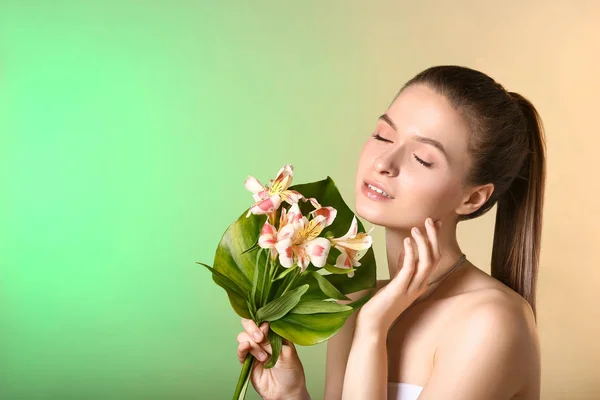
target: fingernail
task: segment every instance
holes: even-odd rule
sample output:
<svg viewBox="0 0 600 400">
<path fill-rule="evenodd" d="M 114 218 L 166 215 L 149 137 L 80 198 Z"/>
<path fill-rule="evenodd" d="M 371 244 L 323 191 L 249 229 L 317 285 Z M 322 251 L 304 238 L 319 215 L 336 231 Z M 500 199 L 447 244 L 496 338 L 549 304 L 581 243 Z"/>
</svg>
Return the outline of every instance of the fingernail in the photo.
<svg viewBox="0 0 600 400">
<path fill-rule="evenodd" d="M 429 219 L 428 217 L 427 222 L 428 225 L 433 227 L 434 223 L 433 225 L 433 221 L 430 217 Z"/>
<path fill-rule="evenodd" d="M 262 336 L 261 333 L 257 332 L 254 332 L 253 337 L 254 335 L 255 340 L 259 341 L 262 340 Z"/>
<path fill-rule="evenodd" d="M 405 239 L 405 243 L 406 245 L 410 245 L 410 238 L 408 237 L 406 238 Z"/>
<path fill-rule="evenodd" d="M 416 227 L 414 228 L 413 229 L 413 233 L 416 235 L 420 235 L 420 230 Z"/>
<path fill-rule="evenodd" d="M 263 361 L 266 357 L 266 353 L 261 351 L 262 352 L 259 352 L 258 356 L 259 360 Z"/>
</svg>

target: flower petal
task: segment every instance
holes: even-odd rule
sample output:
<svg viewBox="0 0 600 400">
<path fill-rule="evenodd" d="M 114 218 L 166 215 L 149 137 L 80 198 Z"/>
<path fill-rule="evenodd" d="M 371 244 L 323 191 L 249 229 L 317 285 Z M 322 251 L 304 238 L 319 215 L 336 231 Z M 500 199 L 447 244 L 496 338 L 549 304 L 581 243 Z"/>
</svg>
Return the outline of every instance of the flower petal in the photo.
<svg viewBox="0 0 600 400">
<path fill-rule="evenodd" d="M 326 206 L 328 207 L 323 207 L 312 211 L 310 214 L 314 216 L 322 215 L 326 218 L 326 222 L 325 227 L 330 226 L 333 222 L 334 221 L 336 216 L 337 216 L 337 211 L 334 207 Z"/>
<path fill-rule="evenodd" d="M 309 221 L 306 217 L 303 217 L 302 222 L 303 228 L 300 234 L 301 234 L 305 242 L 310 241 L 319 236 L 319 235 L 325 227 L 326 219 L 324 216 L 320 215 Z"/>
<path fill-rule="evenodd" d="M 286 268 L 290 268 L 294 265 L 292 243 L 291 239 L 288 238 L 278 242 L 275 246 L 276 249 L 279 254 L 279 260 L 282 266 Z"/>
<path fill-rule="evenodd" d="M 297 258 L 297 262 L 301 270 L 301 272 L 304 272 L 307 268 L 311 260 L 306 250 L 306 246 L 305 245 L 302 245 L 298 246 L 294 246 L 294 248 L 295 254 Z"/>
<path fill-rule="evenodd" d="M 293 241 L 296 231 L 294 225 L 288 224 L 282 227 L 277 234 L 277 241 L 281 241 L 287 239 L 289 239 Z"/>
<path fill-rule="evenodd" d="M 272 193 L 280 193 L 288 189 L 291 183 L 293 175 L 293 167 L 291 164 L 287 164 L 280 169 L 271 187 Z"/>
<path fill-rule="evenodd" d="M 272 195 L 272 196 L 255 204 L 251 209 L 251 212 L 256 215 L 268 214 L 274 211 L 278 208 L 281 203 L 281 199 L 279 195 Z"/>
<path fill-rule="evenodd" d="M 317 202 L 316 198 L 309 198 L 308 201 L 310 201 L 312 205 L 315 209 L 320 209 L 322 207 L 318 201 Z"/>
<path fill-rule="evenodd" d="M 289 209 L 287 215 L 287 224 L 291 224 L 297 227 L 300 225 L 300 221 L 301 221 L 303 217 L 299 208 L 299 207 L 298 203 L 294 203 Z"/>
<path fill-rule="evenodd" d="M 255 178 L 249 175 L 244 184 L 246 188 L 246 189 L 253 193 L 257 193 L 262 191 L 266 188 Z"/>
<path fill-rule="evenodd" d="M 353 249 L 348 248 L 346 247 L 342 247 L 338 245 L 334 245 L 335 248 L 339 250 L 342 254 L 344 254 L 347 259 L 343 261 L 346 262 L 352 267 L 352 266 L 356 267 L 361 265 L 358 261 L 358 259 L 362 257 L 364 253 L 359 254 L 359 252 Z"/>
<path fill-rule="evenodd" d="M 348 231 L 344 236 L 339 239 L 342 240 L 343 240 L 351 238 L 357 235 L 358 225 L 357 221 L 356 216 L 353 216 L 353 221 L 352 219 L 351 225 Z"/>
<path fill-rule="evenodd" d="M 254 198 L 255 202 L 259 202 L 260 200 L 264 200 L 268 198 L 269 196 L 269 191 L 266 189 L 253 194 L 253 200 Z"/>
<path fill-rule="evenodd" d="M 371 247 L 372 243 L 372 237 L 364 234 L 365 233 L 361 233 L 354 238 L 346 239 L 347 240 L 332 239 L 333 244 L 336 246 L 345 247 L 343 248 L 351 249 L 356 251 L 365 250 Z"/>
<path fill-rule="evenodd" d="M 329 241 L 325 238 L 316 238 L 306 243 L 306 250 L 310 258 L 311 262 L 315 267 L 322 268 L 326 263 L 329 252 L 331 245 Z"/>
<path fill-rule="evenodd" d="M 287 211 L 285 207 L 282 207 L 281 210 L 279 222 L 279 227 L 280 229 L 286 225 L 287 223 Z"/>
<path fill-rule="evenodd" d="M 258 245 L 262 248 L 274 248 L 276 243 L 277 233 L 277 229 L 266 221 L 261 230 L 258 242 Z"/>
<path fill-rule="evenodd" d="M 291 164 L 287 164 L 282 167 L 281 167 L 276 176 L 275 181 L 280 180 L 289 175 L 293 175 L 293 165 Z"/>
<path fill-rule="evenodd" d="M 346 252 L 342 250 L 340 255 L 337 257 L 335 265 L 336 267 L 344 269 L 351 269 L 352 265 L 350 259 L 346 253 Z"/>
<path fill-rule="evenodd" d="M 285 190 L 279 194 L 283 198 L 281 199 L 291 205 L 298 202 L 300 199 L 304 197 L 302 194 L 297 191 L 293 190 Z"/>
</svg>

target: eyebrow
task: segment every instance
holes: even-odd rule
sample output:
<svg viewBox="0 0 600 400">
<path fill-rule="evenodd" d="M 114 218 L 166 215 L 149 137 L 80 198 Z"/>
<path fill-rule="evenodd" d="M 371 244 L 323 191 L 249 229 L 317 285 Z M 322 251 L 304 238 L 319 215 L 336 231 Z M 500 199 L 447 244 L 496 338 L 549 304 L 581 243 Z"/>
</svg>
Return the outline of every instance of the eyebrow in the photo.
<svg viewBox="0 0 600 400">
<path fill-rule="evenodd" d="M 397 128 L 395 124 L 391 119 L 386 113 L 384 113 L 377 119 L 385 121 L 388 125 L 390 125 L 396 132 L 397 130 Z"/>
<path fill-rule="evenodd" d="M 450 159 L 448 154 L 442 144 L 438 141 L 434 139 L 418 135 L 414 136 L 414 140 L 422 143 L 431 145 L 435 147 L 443 153 L 447 160 Z M 382 120 L 392 127 L 396 132 L 398 131 L 397 127 L 388 115 L 384 113 L 377 119 Z"/>
</svg>

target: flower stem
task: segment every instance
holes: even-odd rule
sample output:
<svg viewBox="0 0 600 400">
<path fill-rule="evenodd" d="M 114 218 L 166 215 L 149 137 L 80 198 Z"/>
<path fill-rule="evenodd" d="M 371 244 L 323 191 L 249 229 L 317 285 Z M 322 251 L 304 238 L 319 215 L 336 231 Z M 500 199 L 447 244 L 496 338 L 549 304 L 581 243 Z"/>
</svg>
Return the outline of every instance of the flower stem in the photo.
<svg viewBox="0 0 600 400">
<path fill-rule="evenodd" d="M 292 276 L 289 282 L 285 288 L 282 294 L 281 295 L 285 294 L 287 291 L 291 286 L 299 274 L 298 275 L 297 269 L 300 267 L 296 268 L 296 271 L 291 272 Z"/>
<path fill-rule="evenodd" d="M 271 257 L 270 251 L 267 251 L 267 261 L 265 267 L 264 265 L 263 278 L 261 292 L 260 307 L 264 306 L 268 301 L 268 291 L 270 288 L 270 282 L 267 282 L 267 275 L 271 276 L 271 271 L 269 269 L 271 266 L 270 256 Z"/>
<path fill-rule="evenodd" d="M 254 365 L 254 356 L 250 353 L 248 353 L 244 361 L 233 397 L 233 400 L 241 400 L 245 399 L 247 389 L 251 374 L 253 363 Z"/>
</svg>

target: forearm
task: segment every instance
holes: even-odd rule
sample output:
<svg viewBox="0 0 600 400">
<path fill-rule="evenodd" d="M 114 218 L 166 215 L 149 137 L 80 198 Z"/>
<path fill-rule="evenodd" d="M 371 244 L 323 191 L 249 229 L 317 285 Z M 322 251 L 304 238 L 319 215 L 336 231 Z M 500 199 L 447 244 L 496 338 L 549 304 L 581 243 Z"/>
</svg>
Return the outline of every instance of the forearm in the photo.
<svg viewBox="0 0 600 400">
<path fill-rule="evenodd" d="M 296 396 L 286 398 L 286 399 L 299 400 L 311 400 L 311 398 L 307 390 L 304 390 L 304 391 Z"/>
<path fill-rule="evenodd" d="M 281 398 L 281 400 L 312 400 L 306 388 L 302 391 L 303 392 L 291 394 L 293 393 L 289 393 L 284 397 L 286 398 Z"/>
<path fill-rule="evenodd" d="M 342 397 L 343 400 L 382 400 L 387 399 L 387 391 L 388 369 L 387 354 L 386 335 L 375 331 L 363 329 L 357 326 L 354 336 L 345 374 Z"/>
</svg>

